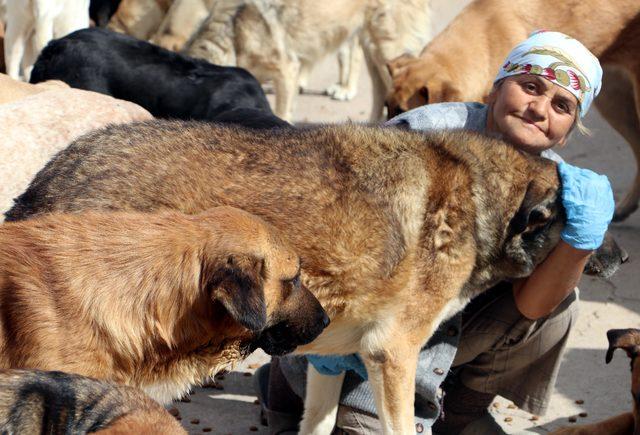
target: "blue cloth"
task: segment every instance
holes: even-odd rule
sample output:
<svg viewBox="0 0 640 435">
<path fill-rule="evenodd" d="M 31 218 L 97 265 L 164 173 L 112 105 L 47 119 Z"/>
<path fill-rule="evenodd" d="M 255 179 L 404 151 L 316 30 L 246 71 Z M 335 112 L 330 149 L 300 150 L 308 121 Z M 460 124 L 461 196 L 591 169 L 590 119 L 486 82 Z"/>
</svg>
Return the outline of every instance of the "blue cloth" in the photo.
<svg viewBox="0 0 640 435">
<path fill-rule="evenodd" d="M 350 370 L 354 371 L 363 379 L 367 380 L 368 378 L 365 366 L 360 358 L 357 354 L 353 354 L 349 355 L 332 355 L 328 356 L 314 355 L 307 355 L 308 360 L 318 372 L 325 375 L 336 376 L 345 371 Z"/>
<path fill-rule="evenodd" d="M 602 244 L 606 230 L 613 217 L 615 205 L 612 189 L 607 177 L 586 169 L 579 168 L 562 162 L 558 167 L 562 185 L 562 200 L 566 215 L 566 223 L 561 235 L 562 240 L 577 249 L 590 250 L 597 249 Z"/>
</svg>

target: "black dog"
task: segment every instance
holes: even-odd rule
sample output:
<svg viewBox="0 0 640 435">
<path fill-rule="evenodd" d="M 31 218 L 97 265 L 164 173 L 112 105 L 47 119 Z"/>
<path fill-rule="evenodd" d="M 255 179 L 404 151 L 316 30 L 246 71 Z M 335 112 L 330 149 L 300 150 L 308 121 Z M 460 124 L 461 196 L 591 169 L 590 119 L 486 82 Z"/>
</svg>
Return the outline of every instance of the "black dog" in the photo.
<svg viewBox="0 0 640 435">
<path fill-rule="evenodd" d="M 238 108 L 250 108 L 272 113 L 269 104 L 259 83 L 249 72 L 241 68 L 216 66 L 203 60 L 196 60 L 131 37 L 99 28 L 78 30 L 60 39 L 51 41 L 40 54 L 31 74 L 30 83 L 36 83 L 51 79 L 61 80 L 73 87 L 102 93 L 133 102 L 143 107 L 156 117 L 188 119 L 215 120 L 217 115 Z"/>
</svg>

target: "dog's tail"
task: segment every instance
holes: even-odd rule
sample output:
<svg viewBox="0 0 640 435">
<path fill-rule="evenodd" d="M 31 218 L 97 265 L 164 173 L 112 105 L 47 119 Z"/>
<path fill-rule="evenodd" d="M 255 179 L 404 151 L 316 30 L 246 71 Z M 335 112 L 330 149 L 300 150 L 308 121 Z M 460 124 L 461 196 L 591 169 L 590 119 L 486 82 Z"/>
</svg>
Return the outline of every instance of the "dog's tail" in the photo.
<svg viewBox="0 0 640 435">
<path fill-rule="evenodd" d="M 208 16 L 184 46 L 183 53 L 189 56 L 206 60 L 217 65 L 236 66 L 235 47 L 235 19 L 242 9 L 246 4 L 246 0 L 216 0 L 213 5 Z"/>
</svg>

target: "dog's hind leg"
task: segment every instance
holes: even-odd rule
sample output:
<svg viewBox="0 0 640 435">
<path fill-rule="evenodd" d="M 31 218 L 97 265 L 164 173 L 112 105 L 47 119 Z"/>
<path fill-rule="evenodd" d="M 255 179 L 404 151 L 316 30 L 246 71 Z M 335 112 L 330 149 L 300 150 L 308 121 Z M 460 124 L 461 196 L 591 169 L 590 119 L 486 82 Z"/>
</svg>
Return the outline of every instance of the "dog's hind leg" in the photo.
<svg viewBox="0 0 640 435">
<path fill-rule="evenodd" d="M 304 413 L 303 418 L 300 424 L 300 429 L 299 433 L 307 435 L 327 435 L 331 434 L 335 425 L 338 409 L 343 380 L 345 375 L 344 372 L 337 376 L 327 376 L 321 374 L 309 363 L 307 373 L 306 395 L 304 405 Z"/>
<path fill-rule="evenodd" d="M 622 221 L 638 208 L 640 197 L 640 113 L 640 74 L 630 75 L 619 67 L 606 66 L 606 72 L 603 76 L 603 84 L 601 93 L 595 101 L 598 110 L 614 129 L 628 142 L 635 157 L 637 166 L 636 175 L 632 187 L 625 196 L 616 206 L 614 221 Z"/>
</svg>

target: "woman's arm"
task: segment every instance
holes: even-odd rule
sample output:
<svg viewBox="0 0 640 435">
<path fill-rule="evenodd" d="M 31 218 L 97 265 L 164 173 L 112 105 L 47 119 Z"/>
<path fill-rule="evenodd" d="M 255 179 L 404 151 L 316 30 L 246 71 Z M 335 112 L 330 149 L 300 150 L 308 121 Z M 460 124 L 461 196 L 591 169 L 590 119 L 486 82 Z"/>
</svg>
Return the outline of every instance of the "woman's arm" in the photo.
<svg viewBox="0 0 640 435">
<path fill-rule="evenodd" d="M 573 290 L 577 286 L 586 263 L 592 251 L 588 250 L 577 249 L 561 240 L 545 260 L 535 270 L 529 277 L 515 282 L 513 286 L 514 299 L 517 307 L 521 314 L 530 319 L 535 320 L 550 314 Z"/>
</svg>

